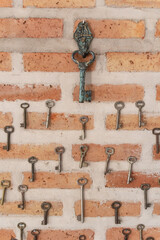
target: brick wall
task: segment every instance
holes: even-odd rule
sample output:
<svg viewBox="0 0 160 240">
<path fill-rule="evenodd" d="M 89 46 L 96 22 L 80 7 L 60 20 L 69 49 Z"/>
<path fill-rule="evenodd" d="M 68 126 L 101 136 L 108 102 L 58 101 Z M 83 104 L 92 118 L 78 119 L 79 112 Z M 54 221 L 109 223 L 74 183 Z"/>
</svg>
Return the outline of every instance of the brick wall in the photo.
<svg viewBox="0 0 160 240">
<path fill-rule="evenodd" d="M 160 213 L 159 165 L 160 155 L 156 153 L 155 138 L 151 130 L 155 127 L 160 127 L 160 27 L 160 0 L 69 0 L 0 0 L 0 7 L 0 167 L 0 181 L 4 179 L 12 180 L 11 188 L 7 192 L 5 205 L 0 205 L 0 240 L 10 240 L 11 235 L 19 239 L 19 230 L 16 223 L 22 221 L 27 224 L 24 239 L 30 240 L 34 238 L 30 233 L 33 228 L 41 229 L 40 239 L 77 240 L 80 234 L 85 234 L 88 240 L 119 240 L 124 238 L 122 232 L 122 228 L 132 228 L 132 233 L 129 239 L 138 240 L 139 232 L 135 229 L 139 223 L 145 224 L 144 239 L 150 236 L 160 239 L 159 217 Z M 78 48 L 73 38 L 73 33 L 79 21 L 86 19 L 95 37 L 90 48 L 96 53 L 96 60 L 88 70 L 86 77 L 87 88 L 93 91 L 93 98 L 91 103 L 78 104 L 79 88 L 79 70 L 77 66 L 71 59 L 72 52 Z M 81 177 L 89 179 L 85 189 L 85 220 L 83 224 L 77 221 L 76 216 L 80 214 L 80 190 L 76 180 Z M 114 103 L 120 100 L 125 102 L 125 107 L 122 112 L 123 129 L 115 131 L 116 115 Z M 138 110 L 135 106 L 136 100 L 145 100 L 144 117 L 147 126 L 138 129 Z M 43 123 L 46 119 L 46 107 L 44 102 L 48 99 L 53 99 L 56 103 L 52 111 L 50 128 L 46 130 Z M 110 163 L 113 172 L 104 177 L 105 162 L 106 160 L 105 147 L 115 147 L 115 152 Z M 11 150 L 8 152 L 2 149 L 6 141 L 6 133 L 2 130 L 7 124 L 15 126 L 15 131 L 11 136 Z M 22 183 L 27 184 L 29 188 L 26 194 L 26 209 L 22 210 L 16 207 L 21 200 L 21 195 L 16 188 Z M 65 146 L 63 157 L 63 170 L 60 175 L 54 170 L 58 160 L 58 156 L 54 150 L 58 145 Z M 48 226 L 42 226 L 43 212 L 40 206 L 43 201 L 48 201 L 52 203 Z M 137 157 L 137 162 L 134 166 L 134 181 L 127 185 L 128 165 L 127 159 L 130 155 Z M 24 100 L 30 104 L 28 117 L 29 121 L 28 129 L 20 128 L 20 124 L 23 120 L 23 110 L 19 107 Z M 119 226 L 114 224 L 114 211 L 111 207 L 111 203 L 117 200 L 122 201 L 120 212 L 122 222 Z M 89 148 L 86 158 L 89 166 L 85 168 L 79 169 L 80 153 L 80 146 L 84 142 Z M 87 137 L 85 141 L 78 140 L 81 133 L 81 125 L 78 118 L 83 115 L 89 116 L 89 121 L 87 125 Z M 143 199 L 145 195 L 140 188 L 141 183 L 151 183 L 151 188 L 148 193 L 149 200 L 152 206 L 145 211 Z M 29 181 L 31 166 L 28 162 L 30 156 L 36 156 L 39 160 L 36 164 L 36 179 L 33 183 Z"/>
</svg>

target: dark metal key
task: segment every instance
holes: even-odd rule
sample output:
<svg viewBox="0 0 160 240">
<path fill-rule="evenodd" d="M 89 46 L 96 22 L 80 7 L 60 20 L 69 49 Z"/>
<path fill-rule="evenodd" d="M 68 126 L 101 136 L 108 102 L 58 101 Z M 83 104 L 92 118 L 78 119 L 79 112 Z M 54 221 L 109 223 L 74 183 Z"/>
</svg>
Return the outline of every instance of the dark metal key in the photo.
<svg viewBox="0 0 160 240">
<path fill-rule="evenodd" d="M 48 221 L 48 215 L 49 211 L 52 206 L 50 202 L 43 202 L 41 205 L 42 210 L 44 210 L 44 220 L 40 223 L 43 225 L 47 225 Z"/>
<path fill-rule="evenodd" d="M 56 168 L 54 169 L 59 171 L 59 174 L 62 170 L 62 155 L 65 151 L 65 148 L 63 147 L 57 147 L 56 146 L 55 151 L 58 155 L 59 157 L 58 163 L 59 162 L 58 166 L 54 167 Z"/>
<path fill-rule="evenodd" d="M 141 188 L 144 192 L 144 205 L 145 209 L 146 209 L 151 206 L 151 205 L 152 204 L 148 203 L 147 192 L 150 188 L 151 187 L 150 184 L 143 184 L 142 183 Z"/>
<path fill-rule="evenodd" d="M 38 237 L 40 233 L 40 230 L 36 229 L 33 229 L 31 232 L 31 233 L 34 237 L 33 240 L 38 240 Z"/>
<path fill-rule="evenodd" d="M 106 154 L 107 154 L 106 167 L 104 174 L 106 175 L 106 174 L 111 172 L 113 170 L 109 169 L 109 165 L 111 157 L 115 152 L 115 149 L 111 147 L 107 147 L 105 150 Z"/>
<path fill-rule="evenodd" d="M 80 235 L 79 238 L 79 240 L 86 240 L 86 236 L 84 235 Z"/>
<path fill-rule="evenodd" d="M 115 224 L 120 224 L 121 222 L 121 220 L 119 220 L 119 216 L 118 211 L 122 204 L 120 203 L 122 202 L 116 201 L 114 202 L 113 202 L 111 206 L 115 211 Z"/>
<path fill-rule="evenodd" d="M 84 140 L 86 137 L 86 124 L 89 120 L 87 116 L 84 116 L 80 117 L 80 122 L 82 123 L 82 127 L 83 135 L 82 134 L 79 138 L 80 140 Z"/>
<path fill-rule="evenodd" d="M 5 198 L 5 194 L 8 187 L 9 188 L 11 185 L 11 181 L 9 180 L 2 180 L 1 183 L 2 189 L 3 187 L 3 192 L 1 201 L 1 205 L 5 204 L 4 203 Z"/>
<path fill-rule="evenodd" d="M 78 215 L 77 218 L 78 221 L 81 221 L 82 224 L 84 221 L 84 186 L 88 183 L 88 179 L 84 178 L 80 178 L 80 180 L 79 178 L 77 182 L 78 184 L 81 188 L 81 215 Z"/>
<path fill-rule="evenodd" d="M 20 222 L 20 224 L 19 222 L 17 226 L 20 230 L 20 240 L 23 240 L 24 230 L 26 228 L 26 224 L 24 222 Z"/>
<path fill-rule="evenodd" d="M 4 131 L 6 134 L 7 132 L 7 145 L 2 147 L 4 148 L 3 149 L 7 150 L 8 152 L 10 149 L 10 139 L 11 133 L 15 132 L 14 131 L 14 127 L 12 126 L 5 126 Z"/>
<path fill-rule="evenodd" d="M 137 229 L 140 233 L 140 240 L 141 240 L 145 239 L 143 237 L 143 231 L 145 227 L 146 226 L 142 224 L 138 224 L 140 225 L 137 225 Z"/>
<path fill-rule="evenodd" d="M 31 178 L 29 180 L 30 182 L 34 182 L 35 180 L 35 163 L 39 160 L 35 157 L 33 156 L 29 158 L 28 161 L 31 165 Z"/>
<path fill-rule="evenodd" d="M 119 101 L 114 104 L 114 105 L 117 111 L 117 115 L 116 126 L 116 130 L 119 130 L 117 129 L 122 128 L 123 124 L 122 126 L 122 123 L 120 123 L 120 119 L 121 111 L 125 106 L 124 102 L 120 101 Z"/>
<path fill-rule="evenodd" d="M 135 103 L 136 107 L 139 109 L 138 115 L 139 121 L 139 127 L 145 126 L 146 123 L 143 121 L 142 120 L 142 109 L 145 105 L 145 102 L 140 100 Z"/>
<path fill-rule="evenodd" d="M 122 234 L 124 235 L 124 240 L 128 240 L 129 238 L 130 233 L 131 235 L 131 229 L 127 228 L 122 230 Z"/>
<path fill-rule="evenodd" d="M 20 105 L 23 110 L 24 108 L 24 122 L 20 124 L 20 127 L 22 127 L 26 129 L 27 127 L 27 109 L 31 106 L 27 103 L 23 103 Z"/>
<path fill-rule="evenodd" d="M 153 134 L 156 135 L 156 153 L 158 154 L 160 152 L 159 143 L 160 129 L 160 128 L 154 128 L 152 131 Z"/>
<path fill-rule="evenodd" d="M 133 156 L 129 156 L 131 157 L 128 157 L 129 167 L 129 171 L 128 175 L 127 184 L 131 183 L 134 179 L 132 176 L 132 169 L 133 165 L 137 160 L 137 158 Z"/>
<path fill-rule="evenodd" d="M 20 185 L 19 184 L 18 189 L 21 193 L 22 195 L 22 203 L 18 205 L 18 208 L 21 208 L 23 211 L 25 207 L 25 193 L 28 189 L 28 186 L 26 185 Z"/>
<path fill-rule="evenodd" d="M 81 154 L 81 158 L 79 167 L 82 168 L 82 167 L 86 167 L 89 165 L 87 164 L 89 163 L 85 162 L 84 158 L 85 159 L 86 154 L 88 150 L 88 146 L 86 145 L 81 145 L 80 148 Z"/>
<path fill-rule="evenodd" d="M 55 102 L 52 100 L 47 100 L 46 103 L 46 105 L 48 109 L 47 115 L 47 119 L 45 125 L 46 123 L 46 128 L 48 128 L 50 124 L 51 110 L 55 105 Z"/>
</svg>

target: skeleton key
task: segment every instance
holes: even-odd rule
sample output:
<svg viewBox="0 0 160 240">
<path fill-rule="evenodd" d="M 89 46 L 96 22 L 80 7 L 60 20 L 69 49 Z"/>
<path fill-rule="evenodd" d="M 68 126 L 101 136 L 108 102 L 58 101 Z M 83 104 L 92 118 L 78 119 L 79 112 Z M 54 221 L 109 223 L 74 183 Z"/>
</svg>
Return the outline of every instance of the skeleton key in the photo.
<svg viewBox="0 0 160 240">
<path fill-rule="evenodd" d="M 20 124 L 20 127 L 22 127 L 26 129 L 27 127 L 27 109 L 28 109 L 30 105 L 27 103 L 23 103 L 20 105 L 23 110 L 24 108 L 24 122 Z"/>
<path fill-rule="evenodd" d="M 44 210 L 44 219 L 41 223 L 41 225 L 47 225 L 48 221 L 48 215 L 49 211 L 52 206 L 51 203 L 47 202 L 43 202 L 41 205 L 42 210 Z"/>
<path fill-rule="evenodd" d="M 137 227 L 137 229 L 140 233 L 140 240 L 143 240 L 143 231 L 145 227 L 143 224 L 139 224 Z"/>
<path fill-rule="evenodd" d="M 111 157 L 115 152 L 115 149 L 111 147 L 107 147 L 105 150 L 105 151 L 107 155 L 106 168 L 105 173 L 104 171 L 105 176 L 106 174 L 111 172 L 113 170 L 109 169 L 109 164 Z"/>
<path fill-rule="evenodd" d="M 123 124 L 122 126 L 122 123 L 120 123 L 120 119 L 121 111 L 125 106 L 124 102 L 120 101 L 119 101 L 114 104 L 114 105 L 117 111 L 117 115 L 116 126 L 116 130 L 119 130 L 117 129 L 122 128 Z"/>
<path fill-rule="evenodd" d="M 89 164 L 85 162 L 84 159 L 88 150 L 88 146 L 86 145 L 81 145 L 80 148 L 81 154 L 81 158 L 79 167 L 82 168 L 83 167 L 87 167 L 88 165 Z"/>
<path fill-rule="evenodd" d="M 23 211 L 25 207 L 25 193 L 28 189 L 28 186 L 26 185 L 20 185 L 19 184 L 18 189 L 21 193 L 22 195 L 22 203 L 18 205 L 18 208 L 21 208 Z"/>
<path fill-rule="evenodd" d="M 132 169 L 133 165 L 137 160 L 137 158 L 133 156 L 130 156 L 128 159 L 129 165 L 130 163 L 128 176 L 127 183 L 128 184 L 134 180 L 135 179 L 131 176 L 132 174 Z"/>
<path fill-rule="evenodd" d="M 140 100 L 135 103 L 136 106 L 139 110 L 138 116 L 139 118 L 139 127 L 145 126 L 146 123 L 142 121 L 142 109 L 145 105 L 145 102 Z"/>
<path fill-rule="evenodd" d="M 56 150 L 55 151 L 59 156 L 59 165 L 55 167 L 55 170 L 58 170 L 60 173 L 62 170 L 62 155 L 65 151 L 65 148 L 63 147 L 58 147 L 54 149 Z"/>
<path fill-rule="evenodd" d="M 9 180 L 2 180 L 1 183 L 2 189 L 3 187 L 3 192 L 1 201 L 1 205 L 5 204 L 4 203 L 5 198 L 5 194 L 8 187 L 9 188 L 11 185 L 11 181 Z"/>
<path fill-rule="evenodd" d="M 34 237 L 33 240 L 38 240 L 38 237 L 40 233 L 40 230 L 36 229 L 33 229 L 31 232 L 31 233 Z"/>
<path fill-rule="evenodd" d="M 154 240 L 154 238 L 153 237 L 149 237 L 145 240 Z"/>
<path fill-rule="evenodd" d="M 124 235 L 124 240 L 128 240 L 129 238 L 130 233 L 131 235 L 131 229 L 127 228 L 122 230 L 122 234 Z"/>
<path fill-rule="evenodd" d="M 84 235 L 80 235 L 79 238 L 79 240 L 86 240 L 86 236 Z"/>
<path fill-rule="evenodd" d="M 35 180 L 35 163 L 39 160 L 35 157 L 33 156 L 29 158 L 28 161 L 30 164 L 31 162 L 31 175 L 32 175 L 30 179 L 29 180 L 30 182 L 34 182 Z"/>
<path fill-rule="evenodd" d="M 80 178 L 79 180 L 78 178 L 77 184 L 78 182 L 78 186 L 79 184 L 81 188 L 81 215 L 78 215 L 77 218 L 78 221 L 81 221 L 81 223 L 84 223 L 84 187 L 88 182 L 89 181 L 85 178 Z"/>
<path fill-rule="evenodd" d="M 119 218 L 118 211 L 122 204 L 120 203 L 122 202 L 116 201 L 114 202 L 113 202 L 111 206 L 112 206 L 113 209 L 115 209 L 115 224 L 120 224 L 121 223 L 121 219 L 120 221 Z"/>
<path fill-rule="evenodd" d="M 150 184 L 143 184 L 142 183 L 141 188 L 144 192 L 144 205 L 145 209 L 146 209 L 152 205 L 149 203 L 148 204 L 147 196 L 147 192 L 150 188 L 151 187 Z"/>
<path fill-rule="evenodd" d="M 160 128 L 154 128 L 152 131 L 153 134 L 156 135 L 156 152 L 158 155 L 159 151 L 160 153 L 159 142 Z"/>
<path fill-rule="evenodd" d="M 24 222 L 20 222 L 20 224 L 19 222 L 17 226 L 20 230 L 20 240 L 23 240 L 24 230 L 26 228 L 26 224 Z"/>
<path fill-rule="evenodd" d="M 80 140 L 84 140 L 86 137 L 86 124 L 89 120 L 87 116 L 84 116 L 80 117 L 80 122 L 82 123 L 82 127 L 83 135 L 82 134 L 79 138 Z"/>
<path fill-rule="evenodd" d="M 11 133 L 15 132 L 14 131 L 14 127 L 12 126 L 5 126 L 4 131 L 6 134 L 7 132 L 7 145 L 2 147 L 4 148 L 3 149 L 7 150 L 8 152 L 10 149 L 10 137 Z"/>
<path fill-rule="evenodd" d="M 48 109 L 47 117 L 46 124 L 46 128 L 48 128 L 50 123 L 51 109 L 55 106 L 55 102 L 52 100 L 47 100 L 46 103 L 46 105 Z"/>
</svg>

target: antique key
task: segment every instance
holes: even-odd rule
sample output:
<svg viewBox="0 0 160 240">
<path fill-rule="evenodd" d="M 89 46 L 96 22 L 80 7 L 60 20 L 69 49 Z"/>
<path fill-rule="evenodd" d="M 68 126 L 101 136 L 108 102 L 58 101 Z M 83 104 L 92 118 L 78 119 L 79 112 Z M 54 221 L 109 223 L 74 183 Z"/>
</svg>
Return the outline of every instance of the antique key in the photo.
<svg viewBox="0 0 160 240">
<path fill-rule="evenodd" d="M 87 116 L 84 116 L 80 117 L 80 122 L 82 123 L 82 127 L 83 135 L 82 134 L 79 138 L 80 140 L 84 140 L 86 137 L 86 124 L 89 120 Z"/>
<path fill-rule="evenodd" d="M 2 147 L 4 148 L 3 149 L 7 150 L 8 152 L 10 149 L 10 139 L 11 133 L 15 132 L 14 131 L 14 127 L 12 126 L 5 126 L 4 131 L 6 134 L 7 132 L 7 145 Z"/>
<path fill-rule="evenodd" d="M 129 171 L 128 175 L 127 184 L 128 184 L 134 180 L 134 179 L 135 178 L 131 177 L 132 173 L 132 169 L 133 165 L 137 160 L 137 158 L 133 156 L 130 156 L 128 159 L 129 165 L 130 163 L 129 167 Z"/>
<path fill-rule="evenodd" d="M 27 109 L 28 109 L 30 105 L 27 103 L 23 103 L 20 105 L 23 110 L 24 108 L 24 122 L 20 124 L 20 127 L 22 127 L 26 129 L 27 127 Z"/>
<path fill-rule="evenodd" d="M 159 138 L 160 132 L 160 128 L 154 128 L 152 131 L 153 134 L 156 135 L 156 153 L 158 154 L 160 149 L 159 148 Z"/>
<path fill-rule="evenodd" d="M 81 158 L 79 167 L 82 168 L 83 167 L 87 167 L 88 165 L 89 164 L 85 162 L 84 159 L 88 150 L 88 146 L 86 145 L 81 145 L 80 148 L 81 154 Z"/>
<path fill-rule="evenodd" d="M 19 184 L 18 189 L 21 193 L 22 195 L 22 203 L 18 205 L 18 208 L 21 208 L 23 211 L 25 207 L 25 193 L 28 189 L 28 186 L 26 185 L 20 185 Z"/>
<path fill-rule="evenodd" d="M 46 128 L 48 128 L 50 124 L 51 110 L 55 105 L 55 102 L 52 100 L 47 100 L 46 103 L 46 105 L 48 109 L 47 117 L 46 124 Z"/>
<path fill-rule="evenodd" d="M 17 226 L 20 230 L 20 240 L 23 240 L 24 230 L 26 228 L 26 224 L 24 222 L 20 222 L 20 224 L 19 222 Z"/>
<path fill-rule="evenodd" d="M 135 103 L 136 106 L 139 110 L 138 116 L 139 118 L 139 127 L 145 126 L 145 122 L 142 121 L 142 109 L 145 105 L 145 102 L 140 100 Z"/>
<path fill-rule="evenodd" d="M 120 119 L 121 111 L 125 106 L 124 102 L 120 101 L 119 101 L 114 104 L 114 105 L 117 111 L 117 115 L 116 126 L 116 130 L 119 130 L 117 129 L 122 128 L 123 124 L 122 126 L 122 123 L 120 123 Z"/>
<path fill-rule="evenodd" d="M 1 183 L 2 189 L 3 187 L 3 192 L 1 201 L 1 205 L 5 204 L 4 203 L 5 198 L 5 194 L 8 187 L 9 188 L 11 185 L 11 181 L 9 180 L 2 180 Z"/>
<path fill-rule="evenodd" d="M 131 235 L 131 229 L 127 228 L 122 230 L 122 234 L 124 235 L 124 240 L 128 240 L 129 238 L 130 233 Z"/>
<path fill-rule="evenodd" d="M 48 215 L 49 211 L 52 206 L 50 202 L 43 202 L 41 205 L 42 210 L 44 210 L 44 219 L 41 223 L 41 225 L 47 225 L 48 223 Z"/>
<path fill-rule="evenodd" d="M 58 166 L 55 167 L 55 170 L 58 170 L 60 173 L 62 170 L 62 155 L 65 151 L 65 148 L 63 147 L 57 147 L 56 146 L 55 151 L 59 156 L 59 162 Z"/>
<path fill-rule="evenodd" d="M 31 175 L 32 175 L 30 179 L 29 180 L 30 182 L 34 182 L 35 180 L 35 163 L 39 160 L 35 157 L 33 156 L 29 158 L 28 161 L 30 164 L 31 162 Z"/>
<path fill-rule="evenodd" d="M 145 240 L 154 240 L 154 238 L 153 237 L 149 237 Z"/>
<path fill-rule="evenodd" d="M 144 205 L 145 209 L 146 209 L 152 205 L 149 203 L 148 204 L 147 196 L 147 192 L 150 188 L 151 187 L 150 184 L 143 184 L 142 183 L 141 188 L 144 192 Z"/>
<path fill-rule="evenodd" d="M 120 203 L 122 202 L 116 201 L 114 202 L 113 202 L 111 206 L 112 206 L 113 209 L 115 209 L 115 224 L 120 224 L 121 223 L 121 219 L 120 221 L 119 218 L 118 211 L 122 204 Z"/>
<path fill-rule="evenodd" d="M 86 236 L 84 235 L 80 235 L 79 238 L 79 240 L 86 240 Z"/>
<path fill-rule="evenodd" d="M 105 173 L 104 171 L 105 176 L 106 174 L 111 172 L 113 170 L 109 169 L 109 164 L 111 157 L 115 152 L 115 149 L 111 147 L 107 147 L 105 150 L 105 151 L 107 155 L 106 168 Z"/>
<path fill-rule="evenodd" d="M 137 227 L 137 229 L 140 233 L 140 240 L 143 240 L 143 231 L 145 227 L 143 224 L 139 224 Z"/>
<path fill-rule="evenodd" d="M 38 237 L 40 233 L 40 230 L 36 229 L 33 229 L 31 232 L 31 233 L 34 237 L 33 240 L 38 240 Z"/>
<path fill-rule="evenodd" d="M 84 221 L 84 187 L 88 182 L 89 181 L 85 178 L 80 178 L 80 180 L 79 178 L 77 182 L 79 186 L 80 184 L 81 190 L 81 215 L 78 215 L 77 218 L 78 221 L 81 221 L 82 224 Z"/>
</svg>

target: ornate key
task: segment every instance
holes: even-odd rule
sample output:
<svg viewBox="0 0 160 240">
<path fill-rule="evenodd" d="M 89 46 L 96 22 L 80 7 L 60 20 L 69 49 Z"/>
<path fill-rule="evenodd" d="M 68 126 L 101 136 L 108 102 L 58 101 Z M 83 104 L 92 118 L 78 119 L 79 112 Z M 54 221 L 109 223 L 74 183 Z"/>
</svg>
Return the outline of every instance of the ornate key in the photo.
<svg viewBox="0 0 160 240">
<path fill-rule="evenodd" d="M 130 233 L 131 235 L 131 229 L 127 228 L 122 230 L 122 234 L 124 235 L 124 240 L 128 240 L 129 238 Z"/>
<path fill-rule="evenodd" d="M 106 174 L 111 172 L 113 170 L 109 169 L 109 165 L 111 157 L 115 152 L 115 149 L 111 147 L 107 147 L 106 149 L 105 147 L 105 151 L 107 155 L 106 165 L 106 169 L 104 173 L 106 176 Z"/>
<path fill-rule="evenodd" d="M 114 105 L 117 111 L 117 115 L 116 126 L 116 130 L 118 130 L 118 129 L 123 127 L 122 123 L 120 123 L 120 119 L 121 111 L 125 106 L 124 102 L 120 101 L 119 101 L 114 104 Z"/>
<path fill-rule="evenodd" d="M 140 233 L 140 240 L 143 240 L 143 231 L 145 227 L 143 224 L 139 224 L 137 227 L 137 229 Z"/>
<path fill-rule="evenodd" d="M 11 185 L 11 181 L 9 180 L 2 180 L 1 183 L 2 189 L 3 187 L 3 192 L 1 201 L 1 205 L 5 204 L 4 203 L 5 198 L 5 194 L 8 187 L 9 188 Z"/>
<path fill-rule="evenodd" d="M 40 230 L 36 229 L 33 229 L 31 232 L 31 233 L 34 237 L 33 240 L 38 240 L 38 237 L 40 233 Z"/>
<path fill-rule="evenodd" d="M 153 134 L 156 135 L 156 152 L 158 155 L 159 151 L 159 138 L 160 132 L 160 128 L 154 128 L 152 131 Z"/>
<path fill-rule="evenodd" d="M 88 166 L 88 162 L 87 164 L 84 159 L 88 150 L 88 146 L 86 145 L 81 145 L 80 148 L 81 154 L 81 158 L 79 167 L 82 168 L 83 167 L 87 167 Z"/>
<path fill-rule="evenodd" d="M 80 235 L 79 238 L 79 240 L 86 240 L 86 236 L 84 235 Z"/>
<path fill-rule="evenodd" d="M 46 124 L 46 128 L 48 128 L 50 123 L 51 109 L 55 106 L 55 102 L 52 100 L 47 100 L 46 103 L 46 105 L 48 109 L 47 117 Z"/>
<path fill-rule="evenodd" d="M 139 127 L 145 126 L 146 123 L 142 121 L 142 109 L 145 105 L 145 102 L 140 100 L 135 103 L 136 106 L 139 110 L 138 116 L 139 118 Z"/>
<path fill-rule="evenodd" d="M 22 127 L 26 129 L 27 127 L 27 109 L 28 109 L 30 105 L 27 103 L 23 103 L 20 105 L 23 110 L 24 108 L 24 122 L 20 124 L 20 127 Z"/>
<path fill-rule="evenodd" d="M 80 140 L 84 140 L 86 137 L 86 124 L 89 120 L 87 116 L 84 116 L 80 117 L 80 122 L 82 123 L 82 127 L 83 135 L 82 134 L 79 138 Z"/>
<path fill-rule="evenodd" d="M 151 187 L 150 184 L 143 184 L 142 183 L 141 188 L 144 192 L 144 205 L 145 209 L 146 209 L 152 205 L 149 203 L 148 202 L 147 196 L 147 192 L 150 188 Z"/>
<path fill-rule="evenodd" d="M 29 180 L 30 182 L 34 182 L 35 180 L 35 163 L 39 160 L 35 157 L 33 156 L 29 158 L 28 161 L 31 165 L 31 178 Z"/>
<path fill-rule="evenodd" d="M 24 230 L 26 228 L 26 224 L 24 222 L 20 222 L 20 224 L 19 222 L 17 226 L 20 230 L 20 240 L 23 240 Z"/>
<path fill-rule="evenodd" d="M 58 166 L 55 167 L 55 170 L 58 170 L 60 173 L 62 170 L 62 155 L 65 151 L 65 148 L 63 147 L 57 147 L 55 150 L 55 151 L 59 156 L 59 162 Z"/>
<path fill-rule="evenodd" d="M 129 171 L 128 175 L 127 184 L 128 184 L 134 180 L 135 179 L 131 176 L 132 174 L 132 169 L 133 165 L 137 160 L 137 158 L 133 156 L 130 156 L 128 159 L 129 165 L 130 163 L 129 167 Z"/>
<path fill-rule="evenodd" d="M 111 207 L 114 209 L 115 209 L 115 224 L 120 224 L 121 222 L 121 220 L 119 220 L 119 216 L 118 211 L 121 206 L 121 202 L 117 201 L 116 201 L 112 203 Z"/>
<path fill-rule="evenodd" d="M 48 215 L 49 211 L 52 206 L 50 202 L 43 202 L 41 205 L 42 210 L 44 210 L 44 220 L 40 223 L 43 225 L 47 225 L 48 223 Z"/>
<path fill-rule="evenodd" d="M 4 148 L 3 149 L 7 150 L 8 152 L 10 149 L 10 139 L 11 133 L 15 132 L 14 131 L 14 127 L 12 126 L 5 126 L 4 131 L 6 134 L 7 132 L 7 145 L 2 147 Z"/>
<path fill-rule="evenodd" d="M 85 178 L 80 178 L 80 180 L 79 178 L 77 182 L 79 186 L 80 184 L 81 190 L 81 215 L 78 215 L 77 218 L 78 221 L 81 221 L 82 224 L 84 221 L 84 187 L 88 182 L 89 181 Z"/>
<path fill-rule="evenodd" d="M 154 240 L 154 238 L 153 237 L 149 237 L 145 240 Z"/>
<path fill-rule="evenodd" d="M 25 193 L 28 189 L 28 186 L 26 185 L 20 185 L 19 184 L 18 189 L 21 193 L 22 195 L 22 203 L 18 205 L 18 208 L 21 208 L 23 211 L 25 207 Z"/>
</svg>

